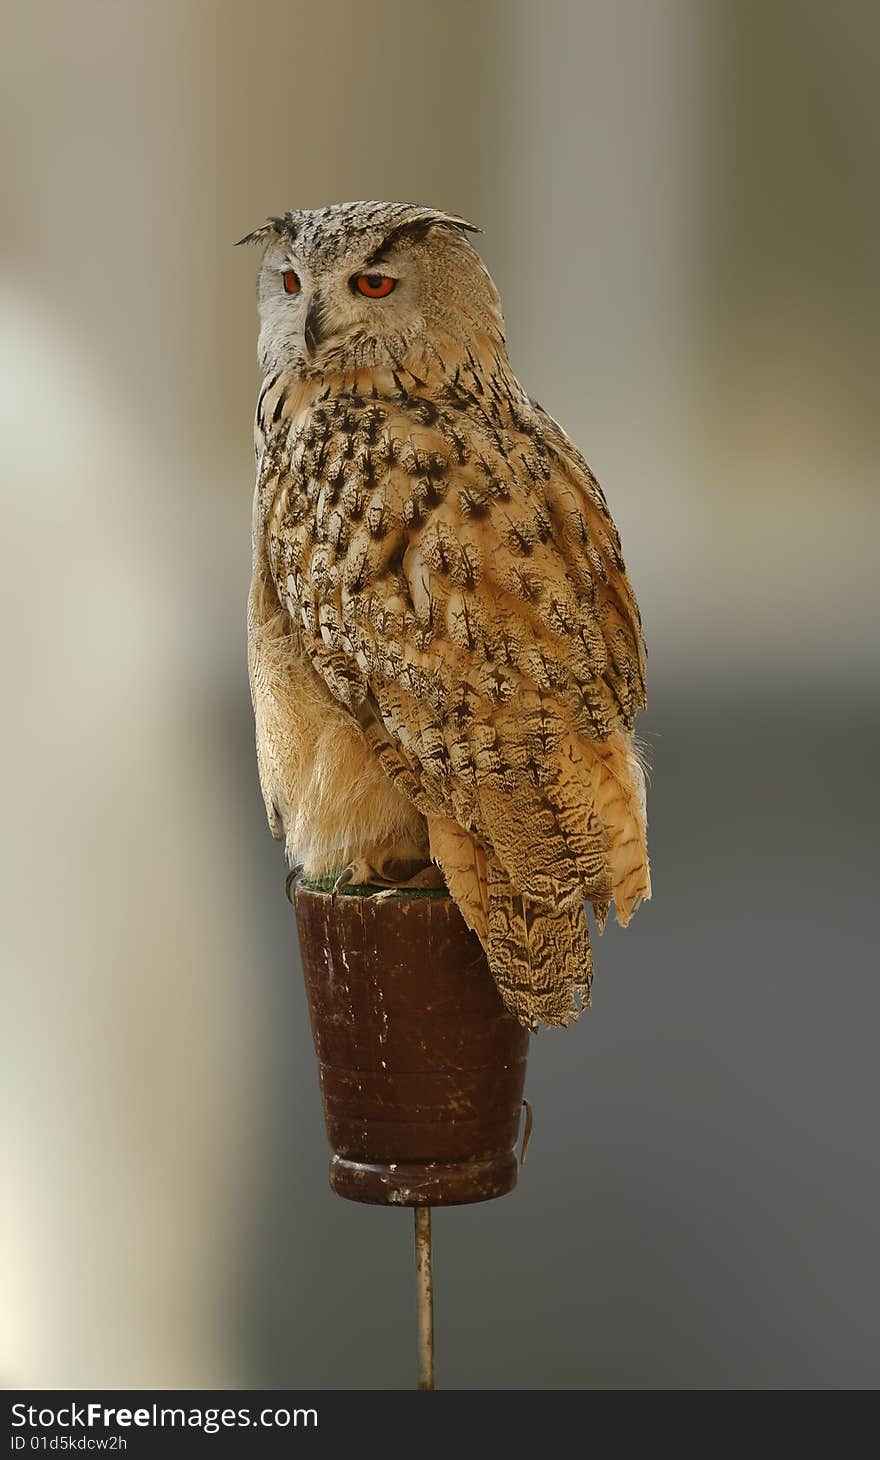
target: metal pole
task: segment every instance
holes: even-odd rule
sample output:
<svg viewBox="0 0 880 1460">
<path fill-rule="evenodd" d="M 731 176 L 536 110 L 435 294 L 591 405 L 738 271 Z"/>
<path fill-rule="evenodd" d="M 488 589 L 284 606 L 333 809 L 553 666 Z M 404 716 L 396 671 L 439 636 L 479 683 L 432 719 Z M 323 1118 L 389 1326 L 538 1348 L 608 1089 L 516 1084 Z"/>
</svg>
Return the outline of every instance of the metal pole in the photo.
<svg viewBox="0 0 880 1460">
<path fill-rule="evenodd" d="M 417 1205 L 414 1209 L 417 1286 L 418 1320 L 419 1390 L 434 1390 L 434 1342 L 431 1231 L 431 1207 Z"/>
</svg>

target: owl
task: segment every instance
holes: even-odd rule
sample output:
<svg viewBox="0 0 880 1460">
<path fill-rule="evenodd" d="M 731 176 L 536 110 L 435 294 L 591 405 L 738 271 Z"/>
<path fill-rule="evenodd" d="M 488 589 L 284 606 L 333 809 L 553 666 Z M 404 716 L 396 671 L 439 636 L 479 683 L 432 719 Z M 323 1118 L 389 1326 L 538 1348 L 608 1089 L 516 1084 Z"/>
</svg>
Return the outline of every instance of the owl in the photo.
<svg viewBox="0 0 880 1460">
<path fill-rule="evenodd" d="M 589 1001 L 592 961 L 586 903 L 602 931 L 612 902 L 622 925 L 650 892 L 643 765 L 633 735 L 635 714 L 645 703 L 645 653 L 639 614 L 605 497 L 586 463 L 560 426 L 523 390 L 508 360 L 499 295 L 467 235 L 478 230 L 457 215 L 407 203 L 357 202 L 275 216 L 241 241 L 264 245 L 258 284 L 262 381 L 255 417 L 256 483 L 247 635 L 259 774 L 271 829 L 306 876 L 387 889 L 443 883 L 481 942 L 505 1006 L 526 1027 L 567 1024 Z"/>
</svg>

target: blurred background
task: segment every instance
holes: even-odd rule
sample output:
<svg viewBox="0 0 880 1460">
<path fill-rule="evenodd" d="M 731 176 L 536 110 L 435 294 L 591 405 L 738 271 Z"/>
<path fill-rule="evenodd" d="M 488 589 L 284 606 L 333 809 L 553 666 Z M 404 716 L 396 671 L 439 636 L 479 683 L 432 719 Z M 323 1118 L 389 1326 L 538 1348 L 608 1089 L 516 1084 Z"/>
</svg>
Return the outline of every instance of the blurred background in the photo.
<svg viewBox="0 0 880 1460">
<path fill-rule="evenodd" d="M 878 1380 L 876 843 L 878 822 L 877 485 L 878 8 L 869 0 L 380 0 L 324 6 L 269 0 L 13 0 L 6 30 L 4 236 L 0 362 L 5 542 L 3 1045 L 2 1383 L 33 1387 L 410 1387 L 415 1381 L 411 1217 L 331 1196 L 316 1073 L 280 850 L 267 830 L 256 777 L 244 638 L 253 473 L 257 254 L 231 245 L 271 212 L 369 197 L 422 201 L 470 216 L 505 303 L 512 360 L 523 381 L 577 439 L 609 495 L 649 635 L 652 903 L 598 946 L 593 1008 L 578 1026 L 534 1038 L 527 1087 L 536 1127 L 519 1190 L 505 1201 L 436 1214 L 438 1385 L 449 1388 L 873 1387 Z"/>
</svg>

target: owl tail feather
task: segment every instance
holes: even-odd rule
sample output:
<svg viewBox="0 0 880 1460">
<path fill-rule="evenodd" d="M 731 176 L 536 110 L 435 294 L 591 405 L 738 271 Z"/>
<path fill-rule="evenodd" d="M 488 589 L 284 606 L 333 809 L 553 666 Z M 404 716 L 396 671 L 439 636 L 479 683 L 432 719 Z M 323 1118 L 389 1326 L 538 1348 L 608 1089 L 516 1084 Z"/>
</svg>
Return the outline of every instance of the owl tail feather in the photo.
<svg viewBox="0 0 880 1460">
<path fill-rule="evenodd" d="M 618 731 L 605 740 L 586 747 L 592 760 L 591 783 L 595 811 L 607 830 L 609 838 L 608 858 L 617 922 L 625 927 L 641 902 L 651 898 L 650 871 L 647 848 L 645 789 L 645 773 L 642 760 L 630 736 Z"/>
<path fill-rule="evenodd" d="M 582 902 L 557 909 L 541 905 L 515 892 L 506 872 L 493 853 L 487 855 L 489 919 L 486 949 L 490 968 L 508 1010 L 525 1026 L 536 1030 L 540 1024 L 562 1026 L 574 1021 L 589 1003 L 593 969 L 589 932 Z"/>
<path fill-rule="evenodd" d="M 583 895 L 593 902 L 600 930 L 604 925 L 610 901 L 614 900 L 617 920 L 624 927 L 641 900 L 650 898 L 651 892 L 646 837 L 645 782 L 643 764 L 629 734 L 616 730 L 603 742 L 587 742 L 571 734 L 562 741 L 554 765 L 555 774 L 545 790 L 568 847 L 576 854 L 579 868 L 588 869 L 591 855 L 600 864 L 591 881 L 584 877 L 580 889 Z"/>
<path fill-rule="evenodd" d="M 493 977 L 508 1011 L 528 1028 L 536 1029 L 539 1024 L 564 1025 L 574 1020 L 589 1003 L 593 968 L 588 927 L 582 902 L 554 909 L 518 894 L 498 857 L 451 818 L 428 816 L 431 855 L 441 867 L 449 889 L 465 919 L 484 945 Z"/>
</svg>

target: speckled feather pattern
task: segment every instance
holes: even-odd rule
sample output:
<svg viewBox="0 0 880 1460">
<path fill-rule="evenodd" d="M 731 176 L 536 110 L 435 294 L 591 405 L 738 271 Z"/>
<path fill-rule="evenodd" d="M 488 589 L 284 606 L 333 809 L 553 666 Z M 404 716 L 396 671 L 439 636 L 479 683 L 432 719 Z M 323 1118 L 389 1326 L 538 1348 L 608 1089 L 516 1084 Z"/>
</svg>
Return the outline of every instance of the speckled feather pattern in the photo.
<svg viewBox="0 0 880 1460">
<path fill-rule="evenodd" d="M 644 652 L 638 610 L 604 496 L 583 459 L 557 424 L 526 395 L 511 371 L 501 331 L 489 311 L 457 332 L 442 330 L 408 343 L 404 356 L 302 373 L 269 360 L 256 416 L 258 467 L 249 635 L 260 772 L 270 817 L 313 874 L 378 845 L 438 862 L 467 920 L 480 936 L 506 1006 L 526 1025 L 567 1023 L 589 999 L 592 965 L 585 901 L 593 903 L 601 927 L 612 900 L 622 922 L 649 892 L 643 773 L 632 743 L 633 720 L 645 701 Z M 352 231 L 336 213 L 326 236 L 319 213 L 308 216 L 313 248 L 353 250 Z M 441 225 L 438 245 L 427 228 L 410 246 L 470 249 L 452 225 Z M 323 753 L 321 734 L 335 743 L 316 785 L 311 772 Z M 363 230 L 366 247 L 378 227 L 372 214 Z"/>
</svg>

